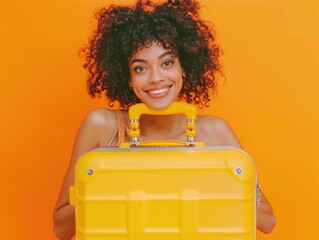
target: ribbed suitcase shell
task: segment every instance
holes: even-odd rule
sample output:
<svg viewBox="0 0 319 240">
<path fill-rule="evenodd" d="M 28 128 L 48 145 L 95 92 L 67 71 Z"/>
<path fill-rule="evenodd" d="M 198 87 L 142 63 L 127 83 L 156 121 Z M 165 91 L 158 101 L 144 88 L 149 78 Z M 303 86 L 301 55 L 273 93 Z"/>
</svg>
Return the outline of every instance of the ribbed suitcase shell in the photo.
<svg viewBox="0 0 319 240">
<path fill-rule="evenodd" d="M 256 205 L 256 173 L 254 164 L 251 158 L 241 150 L 224 147 L 200 147 L 190 148 L 186 147 L 164 148 L 150 147 L 152 148 L 114 148 L 96 149 L 86 154 L 79 159 L 75 171 L 75 185 L 70 188 L 70 200 L 76 211 L 76 240 L 251 240 L 255 239 L 256 229 L 255 209 Z"/>
</svg>

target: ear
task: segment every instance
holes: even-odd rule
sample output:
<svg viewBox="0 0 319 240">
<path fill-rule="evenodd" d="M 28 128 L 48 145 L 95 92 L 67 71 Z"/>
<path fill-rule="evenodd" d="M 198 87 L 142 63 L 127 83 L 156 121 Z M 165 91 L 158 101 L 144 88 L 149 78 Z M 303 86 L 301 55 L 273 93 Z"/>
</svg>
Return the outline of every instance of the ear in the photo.
<svg viewBox="0 0 319 240">
<path fill-rule="evenodd" d="M 182 67 L 182 78 L 185 79 L 186 75 L 185 71 Z"/>
</svg>

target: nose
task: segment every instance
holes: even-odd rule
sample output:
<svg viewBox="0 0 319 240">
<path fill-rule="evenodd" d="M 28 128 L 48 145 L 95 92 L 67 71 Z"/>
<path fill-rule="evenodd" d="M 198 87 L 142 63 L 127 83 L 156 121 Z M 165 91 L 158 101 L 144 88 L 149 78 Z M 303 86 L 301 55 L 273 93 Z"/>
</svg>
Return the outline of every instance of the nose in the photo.
<svg viewBox="0 0 319 240">
<path fill-rule="evenodd" d="M 164 80 L 164 76 L 160 68 L 156 67 L 155 67 L 151 69 L 151 73 L 149 77 L 149 81 L 147 82 L 152 83 L 156 83 L 160 82 Z"/>
</svg>

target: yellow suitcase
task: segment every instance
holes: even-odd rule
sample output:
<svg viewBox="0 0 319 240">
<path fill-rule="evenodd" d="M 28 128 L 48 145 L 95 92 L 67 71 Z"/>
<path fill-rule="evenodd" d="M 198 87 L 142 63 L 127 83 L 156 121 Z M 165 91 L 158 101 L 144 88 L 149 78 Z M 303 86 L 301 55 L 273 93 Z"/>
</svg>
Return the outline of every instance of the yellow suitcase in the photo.
<svg viewBox="0 0 319 240">
<path fill-rule="evenodd" d="M 253 161 L 244 151 L 228 147 L 206 147 L 199 143 L 194 142 L 194 135 L 196 111 L 191 105 L 180 103 L 174 103 L 168 109 L 161 111 L 155 111 L 140 103 L 130 108 L 132 142 L 124 144 L 118 148 L 103 148 L 92 150 L 79 159 L 75 171 L 75 184 L 70 189 L 70 203 L 75 206 L 76 214 L 76 240 L 254 240 L 256 235 L 256 222 L 255 218 L 257 177 Z M 141 113 L 152 114 L 162 114 L 185 113 L 187 118 L 187 136 L 188 140 L 184 143 L 178 142 L 163 142 L 139 143 L 138 120 Z"/>
</svg>

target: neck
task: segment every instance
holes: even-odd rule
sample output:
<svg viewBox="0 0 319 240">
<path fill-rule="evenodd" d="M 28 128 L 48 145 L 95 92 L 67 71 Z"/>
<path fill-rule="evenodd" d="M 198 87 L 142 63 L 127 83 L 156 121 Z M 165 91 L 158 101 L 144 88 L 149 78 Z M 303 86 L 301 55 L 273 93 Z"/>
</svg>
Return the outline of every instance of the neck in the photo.
<svg viewBox="0 0 319 240">
<path fill-rule="evenodd" d="M 181 134 L 185 134 L 186 124 L 185 115 L 177 114 L 179 115 L 165 115 L 161 116 L 153 115 L 142 115 L 140 119 L 140 125 L 141 137 L 145 138 L 145 140 L 164 139 L 172 139 L 176 138 Z"/>
</svg>

